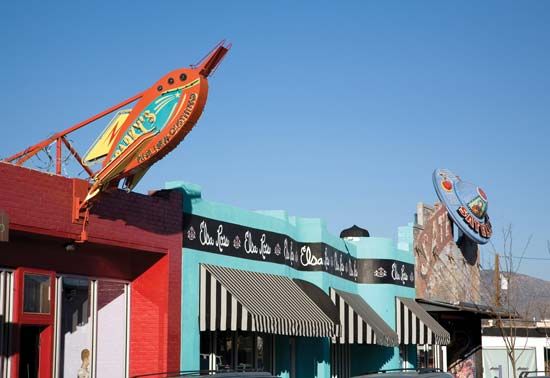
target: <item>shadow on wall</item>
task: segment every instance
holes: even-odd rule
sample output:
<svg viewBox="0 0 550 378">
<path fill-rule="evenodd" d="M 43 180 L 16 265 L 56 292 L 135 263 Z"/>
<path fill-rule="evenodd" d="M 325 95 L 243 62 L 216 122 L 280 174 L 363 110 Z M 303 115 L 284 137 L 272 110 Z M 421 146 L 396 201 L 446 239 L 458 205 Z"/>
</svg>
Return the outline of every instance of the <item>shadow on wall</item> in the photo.
<svg viewBox="0 0 550 378">
<path fill-rule="evenodd" d="M 351 362 L 351 376 L 364 374 L 370 372 L 378 371 L 384 368 L 395 356 L 397 349 L 392 347 L 387 347 L 376 345 L 359 345 L 355 344 L 351 346 L 350 356 Z"/>
<path fill-rule="evenodd" d="M 95 216 L 101 219 L 114 220 L 122 220 L 125 224 L 160 235 L 171 235 L 181 233 L 181 213 L 183 198 L 182 200 L 183 193 L 178 190 L 160 190 L 155 192 L 150 195 L 145 195 L 137 193 L 127 193 L 122 190 L 113 190 L 113 191 L 101 193 L 100 200 L 93 203 L 90 212 L 91 216 Z"/>
<path fill-rule="evenodd" d="M 2 247 L 1 266 L 15 268 L 22 266 L 49 270 L 53 270 L 60 273 L 70 273 L 74 275 L 89 276 L 99 276 L 117 279 L 132 280 L 141 275 L 162 258 L 164 254 L 90 242 L 78 244 L 73 252 L 67 252 L 65 245 L 70 240 L 63 238 L 55 238 L 15 231 L 10 236 L 10 242 Z"/>
<path fill-rule="evenodd" d="M 296 377 L 321 377 L 325 375 L 318 369 L 323 366 L 327 369 L 329 369 L 330 347 L 328 338 L 316 338 L 296 337 L 296 360 L 295 364 L 296 368 Z"/>
<path fill-rule="evenodd" d="M 456 242 L 466 262 L 470 265 L 475 265 L 477 261 L 478 257 L 478 246 L 475 242 L 463 235 Z"/>
<path fill-rule="evenodd" d="M 294 377 L 306 377 L 313 378 L 326 376 L 326 371 L 330 370 L 330 345 L 329 340 L 325 338 L 303 337 L 292 337 L 279 335 L 275 337 L 275 375 L 283 377 L 292 377 L 291 371 L 294 371 Z M 324 371 L 320 370 L 327 369 Z"/>
</svg>

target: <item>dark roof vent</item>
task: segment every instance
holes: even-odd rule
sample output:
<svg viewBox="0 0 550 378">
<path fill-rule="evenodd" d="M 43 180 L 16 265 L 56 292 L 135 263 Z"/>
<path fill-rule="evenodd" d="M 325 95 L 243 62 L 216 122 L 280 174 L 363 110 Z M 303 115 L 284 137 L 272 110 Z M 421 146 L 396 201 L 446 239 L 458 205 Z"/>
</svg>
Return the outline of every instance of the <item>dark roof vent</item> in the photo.
<svg viewBox="0 0 550 378">
<path fill-rule="evenodd" d="M 340 238 L 353 237 L 370 237 L 368 230 L 359 227 L 355 225 L 351 227 L 343 230 L 340 234 Z"/>
</svg>

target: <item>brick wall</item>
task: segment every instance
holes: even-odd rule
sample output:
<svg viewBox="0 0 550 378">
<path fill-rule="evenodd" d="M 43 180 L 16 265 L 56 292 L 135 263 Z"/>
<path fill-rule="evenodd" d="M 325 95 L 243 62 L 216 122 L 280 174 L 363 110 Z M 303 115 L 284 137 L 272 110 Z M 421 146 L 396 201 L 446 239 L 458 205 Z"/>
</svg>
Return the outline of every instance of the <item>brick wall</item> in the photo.
<svg viewBox="0 0 550 378">
<path fill-rule="evenodd" d="M 88 228 L 89 237 L 86 243 L 77 245 L 76 252 L 66 252 L 63 247 L 64 243 L 79 238 L 82 226 L 72 222 L 73 189 L 86 189 L 85 181 L 70 179 L 0 162 L 0 209 L 5 210 L 10 218 L 10 243 L 0 243 L 0 266 L 16 267 L 21 266 L 54 270 L 58 272 L 131 279 L 130 375 L 159 371 L 179 370 L 180 340 L 181 262 L 182 241 L 181 228 L 182 194 L 178 191 L 164 191 L 152 196 L 117 191 L 101 194 L 100 201 L 92 207 Z"/>
<path fill-rule="evenodd" d="M 445 207 L 438 202 L 433 207 L 420 203 L 417 208 L 418 223 L 415 228 L 415 234 L 414 247 L 416 260 L 415 265 L 415 285 L 418 298 L 442 301 L 452 303 L 460 301 L 467 302 L 479 303 L 481 298 L 480 293 L 480 278 L 479 253 L 477 245 L 472 243 L 458 245 L 454 239 L 453 226 Z"/>
</svg>

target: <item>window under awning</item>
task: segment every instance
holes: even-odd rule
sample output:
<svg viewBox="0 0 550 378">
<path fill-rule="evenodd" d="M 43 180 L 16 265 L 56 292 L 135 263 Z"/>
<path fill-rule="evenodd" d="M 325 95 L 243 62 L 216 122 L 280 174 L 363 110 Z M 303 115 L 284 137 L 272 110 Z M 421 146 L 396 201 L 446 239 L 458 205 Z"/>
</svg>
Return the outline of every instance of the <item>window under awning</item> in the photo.
<svg viewBox="0 0 550 378">
<path fill-rule="evenodd" d="M 446 345 L 450 343 L 450 334 L 412 298 L 396 297 L 396 322 L 399 339 L 399 344 L 417 344 L 440 345 Z"/>
<path fill-rule="evenodd" d="M 361 296 L 347 292 L 331 288 L 330 293 L 331 299 L 339 310 L 341 329 L 341 333 L 334 341 L 339 343 L 376 344 L 384 346 L 397 346 L 399 343 L 397 334 L 372 308 Z"/>
<path fill-rule="evenodd" d="M 200 298 L 199 321 L 200 331 L 234 331 L 238 330 L 297 336 L 318 337 L 335 337 L 339 331 L 339 324 L 336 308 L 327 306 L 331 299 L 322 290 L 304 281 L 294 280 L 286 277 L 203 264 L 200 267 Z M 324 299 L 318 301 L 311 298 L 324 295 Z"/>
</svg>

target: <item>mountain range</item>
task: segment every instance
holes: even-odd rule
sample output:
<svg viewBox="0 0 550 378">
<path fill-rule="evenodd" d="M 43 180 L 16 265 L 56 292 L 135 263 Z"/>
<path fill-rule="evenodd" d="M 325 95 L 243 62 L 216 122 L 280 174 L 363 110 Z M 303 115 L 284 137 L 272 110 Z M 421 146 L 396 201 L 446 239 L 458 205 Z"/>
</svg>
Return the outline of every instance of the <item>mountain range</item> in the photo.
<svg viewBox="0 0 550 378">
<path fill-rule="evenodd" d="M 545 280 L 518 273 L 505 273 L 501 272 L 501 306 L 508 307 L 518 312 L 523 317 L 527 319 L 550 319 L 550 281 Z M 483 270 L 481 273 L 481 291 L 483 295 L 483 299 L 486 304 L 494 305 L 495 286 L 494 281 L 494 270 Z"/>
</svg>

